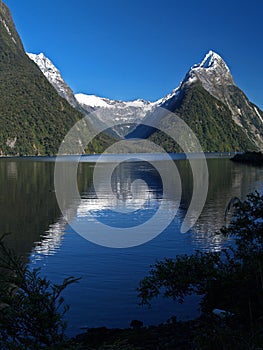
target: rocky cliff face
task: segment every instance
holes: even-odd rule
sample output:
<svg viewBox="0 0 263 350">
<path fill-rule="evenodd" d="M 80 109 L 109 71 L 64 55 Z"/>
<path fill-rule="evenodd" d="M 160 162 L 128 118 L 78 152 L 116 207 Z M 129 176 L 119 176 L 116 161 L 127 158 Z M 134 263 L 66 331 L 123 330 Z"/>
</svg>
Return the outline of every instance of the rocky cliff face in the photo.
<svg viewBox="0 0 263 350">
<path fill-rule="evenodd" d="M 255 145 L 261 149 L 263 149 L 263 114 L 258 107 L 251 103 L 243 92 L 235 84 L 229 68 L 221 57 L 211 50 L 205 57 L 203 61 L 198 65 L 193 66 L 186 76 L 185 80 L 182 84 L 182 88 L 186 84 L 192 84 L 195 82 L 200 81 L 204 89 L 217 99 L 225 104 L 230 111 L 234 122 L 243 129 L 247 136 Z"/>
<path fill-rule="evenodd" d="M 257 107 L 251 103 L 245 95 L 235 84 L 229 68 L 221 57 L 213 51 L 209 51 L 201 63 L 193 66 L 186 75 L 184 79 L 179 86 L 169 95 L 159 101 L 158 106 L 178 114 L 192 129 L 200 141 L 205 151 L 238 151 L 250 149 L 263 149 L 263 112 Z M 143 126 L 139 126 L 127 137 L 151 137 L 152 140 L 162 145 L 165 144 L 170 152 L 178 150 L 177 146 L 170 140 L 157 130 Z M 162 129 L 175 127 L 172 119 L 168 121 L 164 114 L 161 119 L 154 121 L 155 113 L 146 115 L 147 121 Z"/>
</svg>

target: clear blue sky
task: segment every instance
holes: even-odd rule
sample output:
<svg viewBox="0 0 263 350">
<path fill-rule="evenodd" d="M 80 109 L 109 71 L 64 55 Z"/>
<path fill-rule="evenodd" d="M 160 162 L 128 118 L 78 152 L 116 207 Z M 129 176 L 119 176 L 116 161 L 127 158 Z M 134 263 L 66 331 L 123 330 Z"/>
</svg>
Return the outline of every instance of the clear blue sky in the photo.
<svg viewBox="0 0 263 350">
<path fill-rule="evenodd" d="M 229 66 L 237 84 L 253 102 L 263 109 L 263 0 L 233 0 L 210 1 L 204 0 L 68 0 L 23 1 L 5 0 L 12 14 L 26 50 L 35 53 L 44 52 L 60 70 L 64 78 L 74 91 L 100 95 L 106 97 L 126 100 L 140 98 L 155 100 L 164 96 L 177 86 L 192 65 L 199 62 L 210 48 L 223 57 Z"/>
</svg>

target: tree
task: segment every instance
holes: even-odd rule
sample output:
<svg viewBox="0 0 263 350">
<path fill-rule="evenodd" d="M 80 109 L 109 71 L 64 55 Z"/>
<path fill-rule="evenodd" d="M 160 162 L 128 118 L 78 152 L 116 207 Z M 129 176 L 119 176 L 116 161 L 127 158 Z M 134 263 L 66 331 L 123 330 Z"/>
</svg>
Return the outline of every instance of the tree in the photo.
<svg viewBox="0 0 263 350">
<path fill-rule="evenodd" d="M 1 350 L 17 349 L 21 350 L 40 349 L 66 349 L 66 341 L 65 334 L 66 324 L 63 318 L 68 309 L 68 305 L 64 305 L 64 299 L 61 295 L 65 288 L 79 279 L 71 277 L 65 278 L 62 284 L 53 284 L 45 278 L 41 277 L 39 269 L 30 270 L 22 257 L 17 256 L 5 246 L 2 239 L 0 239 L 0 340 Z"/>
<path fill-rule="evenodd" d="M 263 345 L 263 241 L 263 195 L 256 192 L 249 195 L 245 201 L 235 201 L 232 219 L 229 225 L 221 229 L 220 233 L 234 239 L 228 247 L 220 252 L 202 252 L 198 251 L 191 255 L 178 256 L 174 259 L 166 259 L 155 264 L 150 271 L 148 276 L 141 280 L 138 290 L 142 304 L 149 304 L 152 299 L 162 294 L 165 297 L 171 298 L 179 302 L 183 302 L 186 295 L 197 294 L 202 296 L 201 307 L 205 315 L 212 315 L 212 310 L 216 308 L 226 310 L 228 314 L 224 321 L 224 327 L 228 326 L 231 334 L 246 334 L 246 338 L 253 339 Z"/>
</svg>

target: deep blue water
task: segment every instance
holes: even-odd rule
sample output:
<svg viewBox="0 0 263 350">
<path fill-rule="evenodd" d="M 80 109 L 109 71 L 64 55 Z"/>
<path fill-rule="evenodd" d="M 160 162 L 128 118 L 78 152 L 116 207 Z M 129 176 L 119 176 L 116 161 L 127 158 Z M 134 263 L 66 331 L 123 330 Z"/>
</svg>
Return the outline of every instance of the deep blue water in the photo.
<svg viewBox="0 0 263 350">
<path fill-rule="evenodd" d="M 90 242 L 75 232 L 62 216 L 56 200 L 53 181 L 54 165 L 52 161 L 39 162 L 35 159 L 22 160 L 16 159 L 2 160 L 0 164 L 1 190 L 0 203 L 2 210 L 1 231 L 14 232 L 9 242 L 12 247 L 22 254 L 29 254 L 31 267 L 41 267 L 41 273 L 57 283 L 67 276 L 81 277 L 79 283 L 70 286 L 64 293 L 65 298 L 70 307 L 67 317 L 69 322 L 68 335 L 79 333 L 81 327 L 105 326 L 110 327 L 127 327 L 132 319 L 140 319 L 146 324 L 159 324 L 174 315 L 181 319 L 188 319 L 199 314 L 198 299 L 194 297 L 190 298 L 182 305 L 160 298 L 154 301 L 151 308 L 138 306 L 139 301 L 136 290 L 140 280 L 145 276 L 154 262 L 165 257 L 174 257 L 178 254 L 191 253 L 196 249 L 207 250 L 220 250 L 226 243 L 222 236 L 214 234 L 224 223 L 224 211 L 229 200 L 234 196 L 242 198 L 255 189 L 263 190 L 263 168 L 249 166 L 232 163 L 228 158 L 207 159 L 209 174 L 209 189 L 205 207 L 199 219 L 192 229 L 186 233 L 180 233 L 180 228 L 191 199 L 192 191 L 192 183 L 191 170 L 187 161 L 182 159 L 175 162 L 182 182 L 182 196 L 177 214 L 167 228 L 155 238 L 139 246 L 122 249 L 104 247 Z M 80 222 L 88 218 L 92 230 L 101 229 L 99 223 L 124 230 L 128 227 L 133 228 L 151 219 L 152 215 L 162 207 L 164 221 L 168 211 L 178 204 L 172 195 L 164 198 L 162 180 L 154 167 L 146 162 L 128 162 L 117 164 L 111 180 L 111 184 L 114 198 L 106 191 L 103 176 L 95 193 L 93 182 L 94 163 L 84 162 L 79 165 L 78 184 L 81 200 L 71 213 L 71 221 Z M 131 187 L 134 180 L 144 180 L 136 182 L 136 186 Z M 106 164 L 99 164 L 102 169 Z M 117 207 L 122 210 L 113 211 Z"/>
</svg>

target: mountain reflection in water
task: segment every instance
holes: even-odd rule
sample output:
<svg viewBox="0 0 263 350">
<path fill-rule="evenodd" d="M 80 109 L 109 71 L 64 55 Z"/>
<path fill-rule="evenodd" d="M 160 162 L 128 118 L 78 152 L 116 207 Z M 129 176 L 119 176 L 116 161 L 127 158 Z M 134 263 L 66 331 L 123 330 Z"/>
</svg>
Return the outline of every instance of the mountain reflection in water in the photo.
<svg viewBox="0 0 263 350">
<path fill-rule="evenodd" d="M 79 163 L 78 183 L 81 199 L 77 206 L 69 204 L 69 212 L 72 219 L 89 217 L 89 220 L 98 220 L 108 225 L 124 228 L 137 225 L 149 219 L 158 208 L 161 201 L 165 201 L 166 207 L 171 208 L 177 204 L 178 198 L 173 198 L 173 194 L 163 197 L 163 190 L 162 181 L 156 169 L 151 164 L 144 162 L 125 162 L 117 164 L 111 180 L 112 189 L 110 193 L 102 178 L 98 180 L 99 186 L 96 193 L 93 184 L 93 173 L 94 165 L 87 163 Z M 262 187 L 262 169 L 244 165 L 234 164 L 227 159 L 208 159 L 209 177 L 209 189 L 206 204 L 200 218 L 191 230 L 191 243 L 195 248 L 199 248 L 219 251 L 226 240 L 220 235 L 214 235 L 224 224 L 224 211 L 230 199 L 234 196 L 242 198 L 251 191 Z M 67 224 L 63 218 L 59 217 L 57 223 L 52 223 L 42 236 L 35 247 L 33 252 L 37 255 L 53 254 L 60 247 L 60 239 L 66 231 Z M 192 197 L 192 187 L 193 181 L 190 166 L 185 159 L 176 161 L 182 183 L 182 198 L 175 220 L 182 222 Z M 105 164 L 100 164 L 102 171 Z M 135 181 L 139 179 L 144 181 Z"/>
<path fill-rule="evenodd" d="M 176 160 L 176 165 L 179 171 L 182 184 L 182 195 L 179 208 L 173 221 L 158 237 L 138 247 L 123 249 L 112 249 L 93 244 L 76 234 L 62 216 L 58 206 L 54 189 L 54 162 L 19 158 L 19 159 L 0 159 L 0 197 L 1 215 L 0 228 L 2 233 L 11 232 L 7 239 L 8 245 L 29 259 L 32 267 L 41 267 L 41 273 L 55 283 L 68 276 L 82 277 L 80 283 L 65 290 L 65 300 L 71 307 L 68 315 L 69 325 L 69 334 L 73 335 L 80 331 L 80 327 L 90 326 L 126 327 L 132 319 L 140 319 L 146 324 L 163 322 L 175 313 L 179 319 L 186 319 L 197 315 L 198 306 L 197 301 L 189 300 L 186 304 L 178 305 L 167 300 L 160 299 L 154 302 L 151 309 L 139 308 L 136 292 L 139 280 L 145 276 L 157 259 L 172 258 L 179 254 L 191 254 L 195 249 L 219 251 L 225 242 L 222 236 L 214 234 L 224 223 L 224 212 L 227 204 L 233 196 L 244 198 L 250 191 L 263 189 L 263 168 L 259 168 L 233 163 L 226 159 L 208 159 L 209 179 L 209 189 L 206 204 L 200 217 L 191 230 L 184 234 L 180 234 L 180 227 L 188 208 L 192 195 L 192 176 L 190 167 L 186 160 Z M 93 184 L 94 163 L 80 163 L 78 170 L 78 186 L 81 197 L 79 201 L 69 196 L 65 198 L 68 210 L 68 217 L 72 220 L 82 220 L 87 218 L 115 227 L 135 227 L 140 223 L 145 222 L 162 206 L 164 212 L 177 206 L 178 200 L 173 191 L 164 194 L 161 178 L 156 170 L 146 162 L 125 162 L 116 167 L 111 180 L 112 194 L 106 186 L 102 176 L 95 192 Z M 158 166 L 166 166 L 164 161 L 160 161 Z M 105 164 L 100 164 L 102 175 Z M 168 181 L 173 181 L 173 173 Z"/>
</svg>

